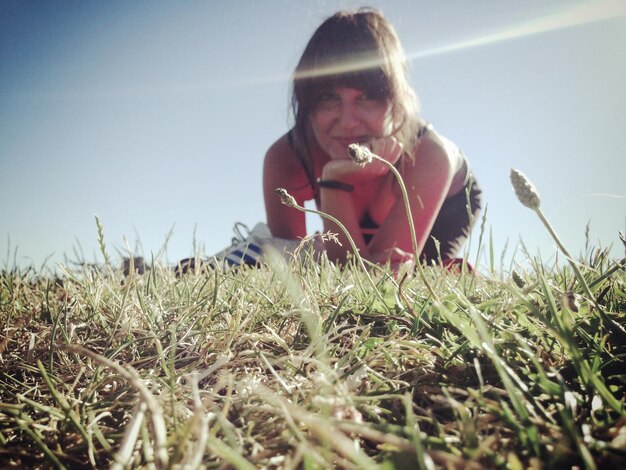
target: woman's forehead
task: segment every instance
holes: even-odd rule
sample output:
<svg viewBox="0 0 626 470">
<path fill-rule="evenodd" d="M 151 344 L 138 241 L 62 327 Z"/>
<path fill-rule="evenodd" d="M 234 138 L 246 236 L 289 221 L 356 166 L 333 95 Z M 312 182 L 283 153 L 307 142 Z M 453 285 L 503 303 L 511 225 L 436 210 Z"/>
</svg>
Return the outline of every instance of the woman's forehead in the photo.
<svg viewBox="0 0 626 470">
<path fill-rule="evenodd" d="M 317 80 L 312 84 L 314 89 L 332 89 L 345 88 L 356 89 L 370 92 L 385 93 L 389 87 L 386 79 L 383 74 L 372 71 L 369 73 L 362 72 L 357 74 L 344 74 Z"/>
</svg>

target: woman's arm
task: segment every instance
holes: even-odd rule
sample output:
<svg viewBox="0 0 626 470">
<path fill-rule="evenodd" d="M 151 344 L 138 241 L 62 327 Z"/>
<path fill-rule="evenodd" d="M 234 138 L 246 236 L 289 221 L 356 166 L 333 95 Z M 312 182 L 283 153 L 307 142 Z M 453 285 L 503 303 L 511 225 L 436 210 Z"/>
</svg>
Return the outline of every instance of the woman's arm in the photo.
<svg viewBox="0 0 626 470">
<path fill-rule="evenodd" d="M 325 165 L 322 172 L 322 180 L 335 180 L 355 186 L 355 192 L 351 193 L 339 189 L 320 187 L 320 194 L 321 210 L 333 216 L 342 222 L 350 234 L 362 257 L 374 261 L 371 251 L 365 242 L 360 225 L 359 217 L 355 205 L 355 199 L 360 189 L 364 187 L 367 192 L 371 191 L 380 184 L 380 179 L 389 173 L 389 167 L 382 162 L 374 161 L 362 167 L 350 160 L 332 160 Z M 386 137 L 373 139 L 370 143 L 371 150 L 394 165 L 401 158 L 403 147 L 395 138 Z M 350 249 L 350 245 L 345 234 L 333 223 L 324 218 L 324 230 L 336 233 L 341 245 L 331 242 L 326 245 L 329 258 L 340 262 L 344 262 Z"/>
<path fill-rule="evenodd" d="M 274 191 L 280 187 L 284 188 L 295 198 L 299 205 L 303 205 L 305 201 L 313 198 L 313 192 L 303 167 L 289 143 L 286 134 L 272 145 L 265 155 L 263 169 L 263 189 L 267 224 L 273 236 L 288 239 L 295 239 L 306 236 L 306 225 L 304 213 L 284 205 Z"/>
<path fill-rule="evenodd" d="M 458 156 L 451 149 L 446 147 L 439 138 L 425 138 L 417 148 L 413 160 L 407 159 L 401 172 L 405 183 L 411 208 L 412 219 L 415 227 L 418 249 L 421 253 L 444 201 L 449 191 L 454 174 L 454 170 L 457 166 L 454 160 Z M 392 208 L 369 245 L 370 257 L 375 260 L 384 259 L 396 249 L 409 253 L 413 252 L 412 243 L 405 205 L 402 197 L 398 197 Z"/>
<path fill-rule="evenodd" d="M 350 234 L 359 252 L 363 258 L 368 259 L 369 254 L 359 223 L 351 193 L 338 189 L 320 187 L 320 202 L 322 212 L 332 215 L 341 222 Z M 351 246 L 344 232 L 336 224 L 323 217 L 324 231 L 337 234 L 338 243 L 332 240 L 324 244 L 325 245 L 329 259 L 335 261 L 342 263 L 346 261 L 347 253 L 351 251 Z"/>
</svg>

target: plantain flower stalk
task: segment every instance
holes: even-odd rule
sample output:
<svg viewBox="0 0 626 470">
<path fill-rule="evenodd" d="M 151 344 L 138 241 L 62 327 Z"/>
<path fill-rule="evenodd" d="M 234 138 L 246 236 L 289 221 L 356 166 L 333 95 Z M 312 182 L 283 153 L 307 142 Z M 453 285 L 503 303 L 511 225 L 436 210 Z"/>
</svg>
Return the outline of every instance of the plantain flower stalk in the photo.
<svg viewBox="0 0 626 470">
<path fill-rule="evenodd" d="M 522 289 L 526 286 L 526 282 L 516 271 L 512 271 L 511 277 L 514 283 L 521 289 Z"/>
<path fill-rule="evenodd" d="M 516 194 L 521 203 L 535 212 L 554 240 L 570 264 L 579 283 L 588 298 L 597 310 L 604 321 L 611 327 L 610 330 L 618 334 L 623 338 L 626 338 L 626 332 L 622 326 L 607 316 L 591 291 L 577 264 L 563 244 L 560 239 L 540 208 L 540 197 L 535 187 L 523 173 L 515 169 L 511 169 L 510 174 L 511 183 Z"/>
<path fill-rule="evenodd" d="M 391 313 L 377 287 L 370 275 L 355 243 L 346 227 L 337 219 L 331 215 L 317 210 L 303 207 L 297 204 L 297 202 L 293 196 L 289 194 L 287 190 L 283 188 L 276 188 L 275 192 L 280 198 L 282 203 L 288 206 L 296 209 L 302 212 L 307 212 L 316 214 L 333 222 L 344 232 L 349 242 L 361 268 L 365 274 L 369 282 L 372 286 L 376 295 L 383 306 L 387 311 L 387 313 Z"/>
<path fill-rule="evenodd" d="M 541 200 L 539 194 L 534 186 L 524 174 L 518 170 L 512 168 L 510 172 L 510 177 L 515 193 L 522 204 L 534 210 L 539 209 Z"/>
<path fill-rule="evenodd" d="M 557 245 L 573 267 L 577 278 L 591 299 L 594 299 L 589 290 L 588 286 L 579 270 L 577 265 L 565 247 L 549 222 L 541 210 L 540 207 L 541 200 L 537 191 L 532 183 L 523 173 L 515 169 L 511 169 L 510 174 L 511 182 L 516 195 L 521 203 L 525 206 L 535 211 Z"/>
<path fill-rule="evenodd" d="M 551 225 L 541 210 L 540 205 L 541 200 L 537 191 L 534 186 L 526 176 L 520 171 L 515 169 L 511 169 L 510 176 L 511 182 L 516 195 L 522 204 L 535 211 L 542 222 L 549 232 L 551 236 L 573 267 L 578 277 L 579 271 L 577 266 L 573 261 L 573 259 L 561 241 Z M 584 284 L 584 278 L 582 280 Z"/>
<path fill-rule="evenodd" d="M 348 149 L 349 153 L 352 158 L 354 162 L 361 166 L 364 166 L 369 163 L 372 162 L 374 155 L 367 147 L 354 143 L 349 145 Z"/>
<path fill-rule="evenodd" d="M 389 167 L 398 181 L 401 191 L 407 215 L 413 248 L 415 262 L 419 273 L 431 296 L 438 301 L 438 297 L 430 283 L 426 277 L 419 259 L 421 253 L 418 248 L 416 234 L 407 190 L 402 177 L 393 164 L 372 152 L 367 147 L 354 143 L 348 147 L 349 154 L 357 165 L 363 166 L 375 160 L 379 161 Z"/>
<path fill-rule="evenodd" d="M 277 188 L 276 187 L 275 192 L 279 197 L 281 200 L 282 204 L 283 204 L 289 207 L 297 208 L 299 207 L 295 199 L 292 195 L 290 195 L 286 189 L 282 188 Z"/>
</svg>

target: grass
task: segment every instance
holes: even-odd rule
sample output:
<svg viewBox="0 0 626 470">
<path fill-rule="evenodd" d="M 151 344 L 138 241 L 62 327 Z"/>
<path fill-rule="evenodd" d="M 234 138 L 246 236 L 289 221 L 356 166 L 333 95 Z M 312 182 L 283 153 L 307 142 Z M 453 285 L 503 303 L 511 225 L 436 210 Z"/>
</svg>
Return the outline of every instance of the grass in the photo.
<svg viewBox="0 0 626 470">
<path fill-rule="evenodd" d="M 84 263 L 63 267 L 55 279 L 30 269 L 6 268 L 0 275 L 0 461 L 8 468 L 299 468 L 410 469 L 453 468 L 623 468 L 626 464 L 626 340 L 626 260 L 612 260 L 607 249 L 593 249 L 576 261 L 567 253 L 568 264 L 549 267 L 530 257 L 525 271 L 496 272 L 492 246 L 487 270 L 479 275 L 464 266 L 456 273 L 437 266 L 396 274 L 383 267 L 366 266 L 358 256 L 342 268 L 308 254 L 288 262 L 270 254 L 263 266 L 226 271 L 207 268 L 179 276 L 156 260 L 144 275 L 115 269 L 105 246 L 103 224 L 96 220 L 104 265 Z M 535 197 L 533 186 L 522 188 Z"/>
<path fill-rule="evenodd" d="M 25 270 L 4 271 L 0 279 L 0 363 L 0 459 L 9 467 L 273 468 L 509 468 L 618 467 L 626 464 L 626 416 L 624 409 L 626 346 L 605 323 L 606 317 L 623 326 L 626 308 L 624 263 L 610 260 L 606 250 L 597 250 L 578 263 L 592 293 L 605 312 L 602 317 L 585 297 L 577 307 L 560 299 L 587 294 L 578 285 L 570 266 L 549 269 L 534 260 L 530 270 L 510 276 L 456 274 L 435 266 L 424 271 L 440 299 L 435 303 L 419 277 L 398 278 L 383 269 L 369 271 L 380 295 L 371 295 L 369 282 L 357 263 L 341 269 L 323 260 L 319 263 L 274 261 L 260 267 L 225 272 L 210 269 L 176 278 L 171 270 L 156 263 L 146 274 L 124 277 L 120 269 L 66 268 L 57 280 Z"/>
</svg>

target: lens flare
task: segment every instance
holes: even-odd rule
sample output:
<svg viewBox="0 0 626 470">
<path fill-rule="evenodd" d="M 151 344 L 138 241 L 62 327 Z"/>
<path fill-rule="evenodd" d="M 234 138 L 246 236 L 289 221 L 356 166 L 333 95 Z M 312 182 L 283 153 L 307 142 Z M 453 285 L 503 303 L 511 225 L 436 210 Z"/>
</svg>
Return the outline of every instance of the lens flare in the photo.
<svg viewBox="0 0 626 470">
<path fill-rule="evenodd" d="M 499 32 L 439 47 L 407 54 L 407 59 L 410 61 L 451 52 L 488 45 L 523 37 L 616 18 L 626 15 L 626 0 L 599 0 L 580 3 L 565 10 L 521 24 L 513 26 Z M 378 67 L 382 64 L 379 58 L 366 58 L 298 73 L 297 78 L 309 78 L 346 73 Z"/>
<path fill-rule="evenodd" d="M 295 79 L 304 79 L 338 75 L 375 68 L 382 65 L 382 60 L 377 57 L 371 57 L 369 58 L 362 58 L 346 61 L 336 64 L 329 65 L 309 70 L 299 71 L 296 75 Z"/>
<path fill-rule="evenodd" d="M 476 47 L 493 44 L 504 41 L 536 34 L 563 29 L 575 26 L 602 21 L 626 15 L 626 3 L 622 0 L 602 0 L 582 3 L 563 11 L 518 25 L 496 33 L 444 46 L 408 54 L 408 59 L 413 60 Z"/>
<path fill-rule="evenodd" d="M 626 15 L 626 0 L 597 0 L 581 2 L 565 10 L 510 27 L 498 32 L 430 49 L 408 53 L 406 58 L 410 61 L 492 44 L 523 37 L 616 18 Z M 161 86 L 107 90 L 74 90 L 50 92 L 30 92 L 16 95 L 25 98 L 38 98 L 42 96 L 52 98 L 85 98 L 89 97 L 118 98 L 129 96 L 200 93 L 218 89 L 249 87 L 280 82 L 288 82 L 293 75 L 277 74 L 266 76 L 249 76 L 197 83 L 171 84 L 165 87 Z M 299 73 L 296 78 L 305 78 L 346 73 L 378 67 L 381 63 L 379 58 L 367 57 Z"/>
</svg>

